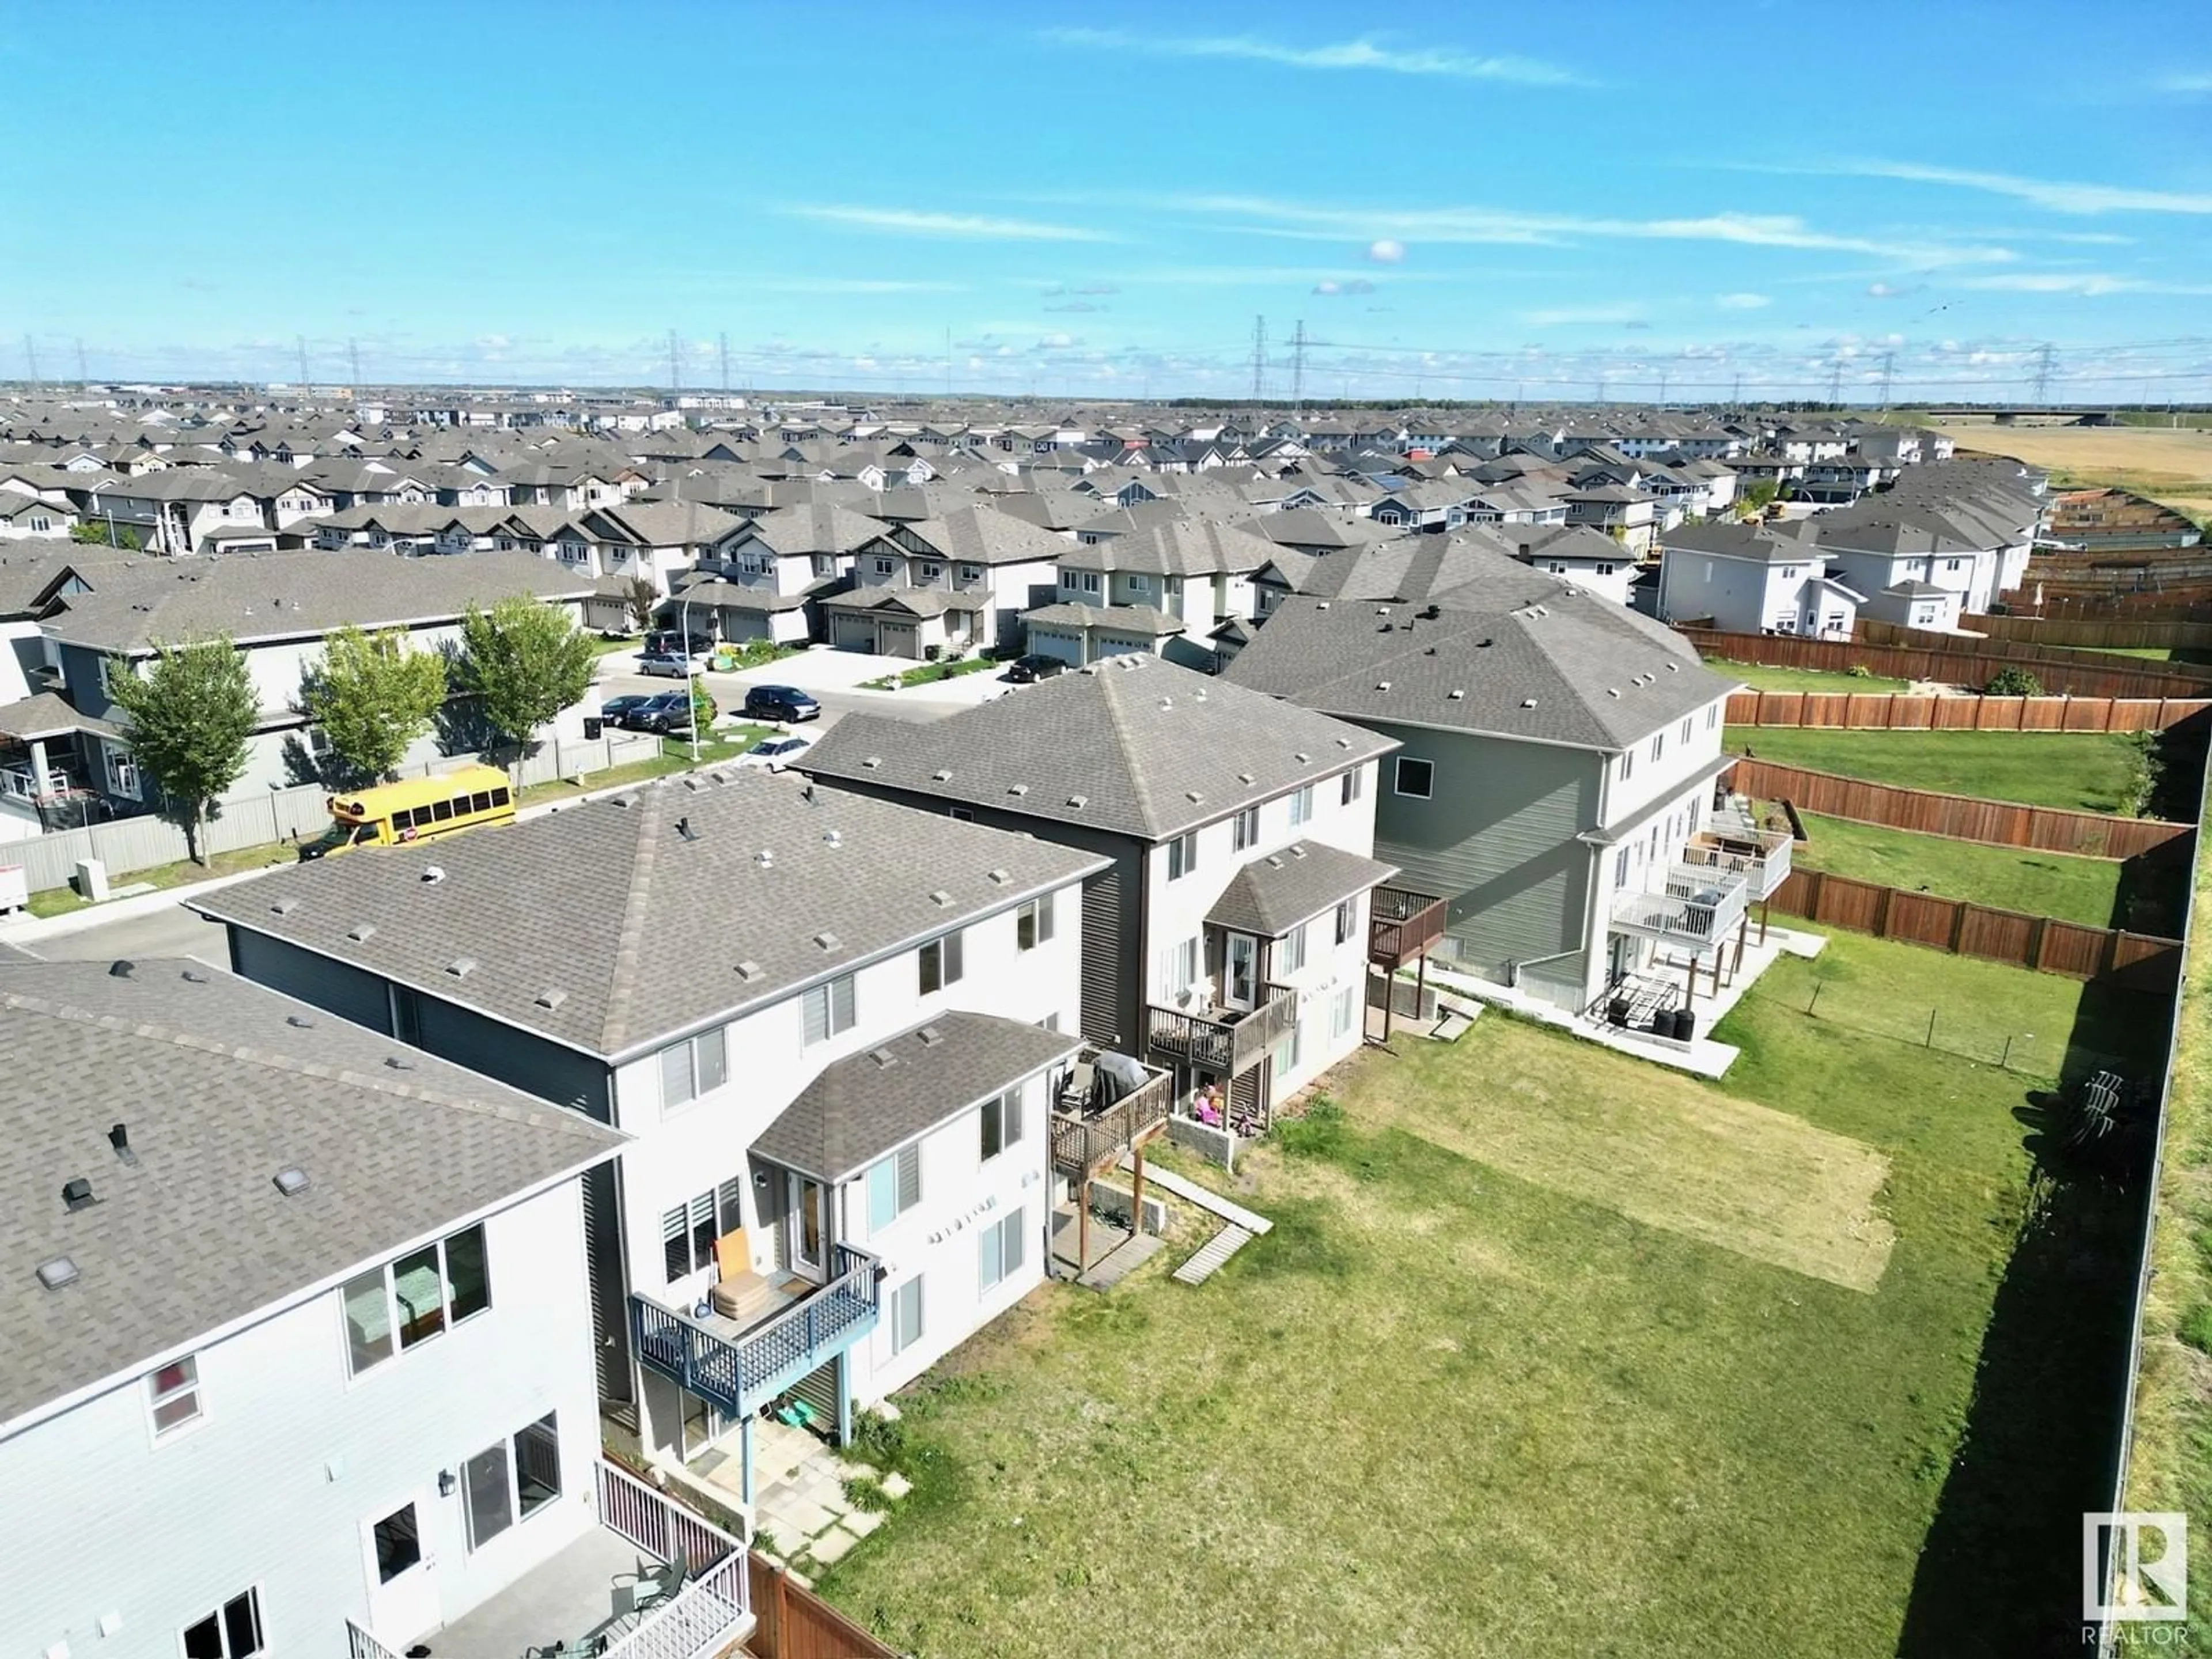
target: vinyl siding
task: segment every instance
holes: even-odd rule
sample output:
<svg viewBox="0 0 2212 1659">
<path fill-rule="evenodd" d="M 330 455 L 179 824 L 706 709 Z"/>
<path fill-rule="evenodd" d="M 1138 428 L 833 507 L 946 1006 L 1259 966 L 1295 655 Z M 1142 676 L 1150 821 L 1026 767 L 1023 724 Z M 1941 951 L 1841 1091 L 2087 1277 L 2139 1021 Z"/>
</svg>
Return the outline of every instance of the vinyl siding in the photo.
<svg viewBox="0 0 2212 1659">
<path fill-rule="evenodd" d="M 381 977 L 351 965 L 233 925 L 228 928 L 232 969 L 237 975 L 272 988 L 355 1024 L 389 1036 L 392 1027 L 386 984 Z"/>
</svg>

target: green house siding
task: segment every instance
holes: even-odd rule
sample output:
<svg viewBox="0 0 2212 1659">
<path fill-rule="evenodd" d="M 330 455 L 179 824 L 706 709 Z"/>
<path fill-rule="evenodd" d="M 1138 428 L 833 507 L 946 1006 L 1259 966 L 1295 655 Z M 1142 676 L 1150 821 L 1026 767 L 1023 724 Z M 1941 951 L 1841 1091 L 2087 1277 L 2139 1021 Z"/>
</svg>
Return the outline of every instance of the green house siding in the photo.
<svg viewBox="0 0 2212 1659">
<path fill-rule="evenodd" d="M 1447 930 L 1461 961 L 1476 971 L 1502 976 L 1504 965 L 1583 949 L 1593 866 L 1591 848 L 1576 837 L 1595 823 L 1603 757 L 1591 752 L 1484 737 L 1376 724 L 1377 728 L 1406 744 L 1400 756 L 1385 758 L 1377 796 L 1376 857 L 1401 866 L 1405 884 L 1447 897 Z M 1398 762 L 1407 757 L 1433 762 L 1433 793 L 1427 800 L 1396 792 Z"/>
</svg>

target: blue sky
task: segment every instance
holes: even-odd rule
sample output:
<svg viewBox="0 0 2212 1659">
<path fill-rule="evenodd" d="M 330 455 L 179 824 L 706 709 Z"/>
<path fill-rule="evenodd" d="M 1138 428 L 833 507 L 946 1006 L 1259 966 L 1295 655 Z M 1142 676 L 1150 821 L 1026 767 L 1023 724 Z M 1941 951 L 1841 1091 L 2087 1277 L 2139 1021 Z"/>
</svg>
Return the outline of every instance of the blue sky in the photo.
<svg viewBox="0 0 2212 1659">
<path fill-rule="evenodd" d="M 1249 393 L 1255 315 L 1267 319 L 1267 392 L 1290 395 L 1293 330 L 1305 325 L 1308 398 L 1376 397 L 1729 397 L 1877 396 L 1886 357 L 1896 396 L 2024 396 L 2050 343 L 2053 397 L 2212 398 L 2212 6 L 2180 3 L 1875 3 L 1849 9 L 1786 4 L 1375 9 L 1338 6 L 1012 7 L 224 7 L 17 6 L 0 19 L 0 197 L 11 250 L 0 257 L 0 374 L 21 374 L 27 334 L 45 375 L 120 379 L 196 374 L 293 380 L 302 336 L 315 379 L 343 380 L 354 341 L 367 379 L 666 384 L 673 329 L 685 384 L 738 386 L 1121 396 Z"/>
</svg>

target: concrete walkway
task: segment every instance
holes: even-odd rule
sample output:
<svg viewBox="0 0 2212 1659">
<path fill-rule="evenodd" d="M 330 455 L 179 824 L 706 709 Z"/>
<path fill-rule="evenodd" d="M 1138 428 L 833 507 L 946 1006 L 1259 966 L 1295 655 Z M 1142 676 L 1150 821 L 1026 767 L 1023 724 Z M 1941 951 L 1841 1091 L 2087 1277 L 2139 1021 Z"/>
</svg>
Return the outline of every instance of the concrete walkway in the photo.
<svg viewBox="0 0 2212 1659">
<path fill-rule="evenodd" d="M 902 1498 L 911 1488 L 904 1477 L 893 1474 L 878 1477 L 873 1469 L 842 1460 L 836 1449 L 810 1432 L 763 1416 L 755 1424 L 756 1500 L 752 1516 L 756 1534 L 766 1534 L 778 1557 L 792 1564 L 800 1575 L 832 1564 L 889 1518 L 889 1510 L 859 1508 L 847 1495 L 847 1482 L 858 1480 L 877 1480 L 890 1500 Z M 720 1460 L 696 1459 L 691 1471 L 711 1487 L 720 1488 L 734 1507 L 739 1505 L 741 1474 L 734 1433 L 718 1445 L 730 1448 Z"/>
<path fill-rule="evenodd" d="M 1272 1231 L 1272 1221 L 1194 1182 L 1166 1170 L 1153 1165 L 1146 1170 L 1146 1181 L 1155 1187 L 1256 1237 Z M 1133 1157 L 1124 1153 L 1120 1168 L 1133 1171 Z"/>
</svg>

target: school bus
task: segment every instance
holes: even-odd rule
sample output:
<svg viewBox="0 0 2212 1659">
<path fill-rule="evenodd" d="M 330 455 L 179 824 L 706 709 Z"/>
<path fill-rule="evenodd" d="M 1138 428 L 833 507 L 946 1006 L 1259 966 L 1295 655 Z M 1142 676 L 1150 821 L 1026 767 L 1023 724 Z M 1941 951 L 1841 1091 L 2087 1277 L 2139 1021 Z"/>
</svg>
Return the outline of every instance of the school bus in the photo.
<svg viewBox="0 0 2212 1659">
<path fill-rule="evenodd" d="M 353 793 L 328 798 L 332 825 L 316 839 L 301 843 L 297 854 L 303 862 L 359 846 L 397 844 L 447 835 L 480 825 L 512 821 L 515 811 L 509 776 L 499 769 L 477 765 L 441 775 L 375 786 Z"/>
</svg>

